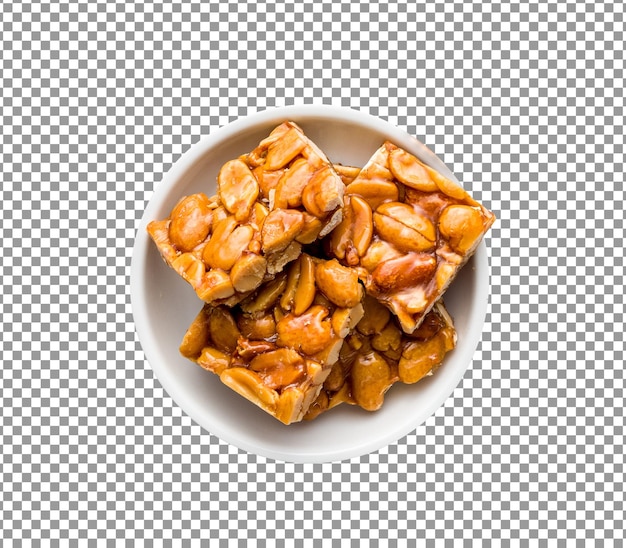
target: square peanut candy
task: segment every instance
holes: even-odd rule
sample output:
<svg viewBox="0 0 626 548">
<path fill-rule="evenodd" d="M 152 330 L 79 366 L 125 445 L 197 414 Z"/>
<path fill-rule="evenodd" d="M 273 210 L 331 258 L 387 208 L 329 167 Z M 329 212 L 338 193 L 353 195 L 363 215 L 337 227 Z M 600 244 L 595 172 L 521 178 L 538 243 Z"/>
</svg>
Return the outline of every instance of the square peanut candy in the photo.
<svg viewBox="0 0 626 548">
<path fill-rule="evenodd" d="M 166 263 L 191 285 L 201 300 L 214 304 L 235 305 L 257 288 L 283 270 L 284 266 L 299 257 L 303 246 L 327 235 L 341 220 L 343 209 L 344 181 L 353 172 L 343 168 L 341 177 L 321 150 L 292 122 L 285 122 L 276 128 L 249 153 L 228 161 L 222 166 L 217 177 L 218 194 L 209 198 L 204 192 L 183 197 L 172 210 L 168 218 L 151 222 L 146 228 Z"/>
<path fill-rule="evenodd" d="M 217 375 L 224 384 L 285 424 L 301 421 L 320 391 L 333 365 L 337 361 L 345 339 L 363 316 L 363 290 L 355 272 L 339 264 L 336 260 L 326 261 L 303 254 L 286 269 L 235 307 L 205 305 L 185 334 L 179 350 L 182 355 Z"/>
<path fill-rule="evenodd" d="M 328 238 L 326 245 L 327 252 L 340 260 L 343 264 L 357 269 L 368 293 L 390 309 L 396 315 L 403 330 L 408 333 L 415 331 L 436 302 L 445 292 L 462 267 L 475 252 L 483 237 L 495 220 L 495 215 L 471 197 L 464 189 L 406 151 L 386 141 L 374 154 L 353 181 L 346 186 L 343 219 Z"/>
</svg>

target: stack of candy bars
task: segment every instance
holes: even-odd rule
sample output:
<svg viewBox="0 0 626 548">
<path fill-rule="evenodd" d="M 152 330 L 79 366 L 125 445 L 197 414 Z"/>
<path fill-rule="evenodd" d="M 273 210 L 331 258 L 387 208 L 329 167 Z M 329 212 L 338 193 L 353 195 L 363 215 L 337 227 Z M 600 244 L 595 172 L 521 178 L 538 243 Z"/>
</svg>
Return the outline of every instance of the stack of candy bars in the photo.
<svg viewBox="0 0 626 548">
<path fill-rule="evenodd" d="M 190 284 L 203 304 L 179 347 L 182 355 L 215 374 L 226 385 L 285 424 L 309 420 L 344 402 L 371 411 L 379 409 L 389 388 L 396 382 L 412 384 L 433 373 L 456 344 L 456 330 L 442 298 L 447 288 L 474 252 L 496 217 L 459 186 L 390 141 L 383 144 L 362 168 L 332 164 L 296 123 L 288 121 L 277 126 L 253 151 L 224 163 L 217 177 L 217 195 L 195 194 L 181 198 L 166 219 L 152 221 L 146 228 L 165 262 Z"/>
</svg>

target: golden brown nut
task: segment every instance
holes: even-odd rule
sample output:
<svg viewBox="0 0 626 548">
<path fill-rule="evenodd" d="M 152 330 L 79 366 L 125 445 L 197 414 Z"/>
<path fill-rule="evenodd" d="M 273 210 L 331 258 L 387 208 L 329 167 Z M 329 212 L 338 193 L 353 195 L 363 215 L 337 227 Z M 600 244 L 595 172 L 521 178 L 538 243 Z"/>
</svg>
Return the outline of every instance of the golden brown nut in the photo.
<svg viewBox="0 0 626 548">
<path fill-rule="evenodd" d="M 187 252 L 192 250 L 206 239 L 210 232 L 212 217 L 212 211 L 208 197 L 203 192 L 182 198 L 174 208 L 170 216 L 171 222 L 169 226 L 169 237 L 173 245 L 181 252 Z"/>
<path fill-rule="evenodd" d="M 358 279 L 358 275 L 355 270 L 344 267 L 335 259 L 332 260 L 320 262 L 315 269 L 315 278 L 317 285 L 327 298 L 337 306 L 344 308 L 352 308 L 362 301 L 363 291 Z"/>
<path fill-rule="evenodd" d="M 436 236 L 434 226 L 425 215 L 421 214 L 409 205 L 396 202 L 388 202 L 378 207 L 373 216 L 374 224 L 378 235 L 384 240 L 390 242 L 403 252 L 421 252 L 433 249 Z"/>
<path fill-rule="evenodd" d="M 425 192 L 434 192 L 438 190 L 436 183 L 430 177 L 424 166 L 412 155 L 402 149 L 396 148 L 389 153 L 389 169 L 398 181 L 412 188 Z"/>
<path fill-rule="evenodd" d="M 436 259 L 431 255 L 423 253 L 414 253 L 402 256 L 381 262 L 371 273 L 371 282 L 368 288 L 373 296 L 399 291 L 405 288 L 427 283 L 431 278 L 435 271 L 437 264 Z"/>
<path fill-rule="evenodd" d="M 341 223 L 332 231 L 329 241 L 330 247 L 334 256 L 340 259 L 344 259 L 346 264 L 350 266 L 358 264 L 360 257 L 364 256 L 368 249 L 372 239 L 374 226 L 371 207 L 362 197 L 355 196 L 346 196 L 344 200 L 345 204 Z"/>
<path fill-rule="evenodd" d="M 323 218 L 335 211 L 339 211 L 343 204 L 344 187 L 335 171 L 328 165 L 316 171 L 302 191 L 302 202 L 307 212 L 319 218 Z"/>
<path fill-rule="evenodd" d="M 351 377 L 352 389 L 352 395 L 356 403 L 365 410 L 372 411 L 379 409 L 383 403 L 385 393 L 391 386 L 393 382 L 389 365 L 379 353 L 373 351 L 363 354 L 359 354 L 352 367 Z"/>
<path fill-rule="evenodd" d="M 298 127 L 292 126 L 277 140 L 272 143 L 268 148 L 264 166 L 267 171 L 273 171 L 286 166 L 308 145 Z"/>
<path fill-rule="evenodd" d="M 333 332 L 328 310 L 318 305 L 314 305 L 304 313 L 300 315 L 288 314 L 281 319 L 276 326 L 278 335 L 277 342 L 278 346 L 286 346 L 300 350 L 304 353 L 309 355 L 313 355 L 320 352 L 330 344 L 333 338 Z"/>
<path fill-rule="evenodd" d="M 218 194 L 221 201 L 229 213 L 234 214 L 235 218 L 238 222 L 246 221 L 259 194 L 259 184 L 247 164 L 240 159 L 236 159 L 225 163 L 222 167 L 218 175 Z"/>
<path fill-rule="evenodd" d="M 450 245 L 457 253 L 462 254 L 467 253 L 475 246 L 477 241 L 481 238 L 483 230 L 483 222 L 480 210 L 475 207 L 463 205 L 449 205 L 442 213 L 439 219 L 439 229 L 442 235 L 448 239 Z"/>
<path fill-rule="evenodd" d="M 294 162 L 287 171 L 285 170 L 276 187 L 274 195 L 274 208 L 281 209 L 297 208 L 302 205 L 302 195 L 305 188 L 307 187 L 314 172 L 313 168 L 305 158 L 300 158 Z"/>
<path fill-rule="evenodd" d="M 267 262 L 265 258 L 253 252 L 244 251 L 240 257 L 236 260 L 231 269 L 230 276 L 234 289 L 238 292 L 245 293 L 253 290 L 259 286 L 265 277 L 267 270 Z"/>
<path fill-rule="evenodd" d="M 300 315 L 307 311 L 313 302 L 316 293 L 315 274 L 315 264 L 312 257 L 306 254 L 302 254 L 299 260 L 299 277 L 293 300 L 293 311 L 295 315 Z"/>
<path fill-rule="evenodd" d="M 276 322 L 273 314 L 267 313 L 268 314 L 256 315 L 240 314 L 237 319 L 237 325 L 241 333 L 241 336 L 247 339 L 270 339 L 274 337 L 276 333 Z"/>
<path fill-rule="evenodd" d="M 389 202 L 394 202 L 398 200 L 399 194 L 398 188 L 392 181 L 376 179 L 371 180 L 365 179 L 365 175 L 362 171 L 354 181 L 347 186 L 345 193 L 348 195 L 354 195 L 359 196 L 367 202 L 372 210 L 376 210 L 382 203 Z"/>
<path fill-rule="evenodd" d="M 360 168 L 353 166 L 345 166 L 341 164 L 334 164 L 333 167 L 337 173 L 341 178 L 343 183 L 346 185 L 350 184 L 358 175 L 360 172 Z"/>
<path fill-rule="evenodd" d="M 220 269 L 225 271 L 229 271 L 248 247 L 254 236 L 254 230 L 250 225 L 238 226 L 237 222 L 232 215 L 215 225 L 212 237 L 204 247 L 202 257 L 205 264 L 214 269 Z"/>
<path fill-rule="evenodd" d="M 261 234 L 262 240 L 262 250 L 267 254 L 280 252 L 286 249 L 291 242 L 293 242 L 304 226 L 304 219 L 302 211 L 291 209 L 276 209 L 270 212 L 263 225 Z"/>
</svg>

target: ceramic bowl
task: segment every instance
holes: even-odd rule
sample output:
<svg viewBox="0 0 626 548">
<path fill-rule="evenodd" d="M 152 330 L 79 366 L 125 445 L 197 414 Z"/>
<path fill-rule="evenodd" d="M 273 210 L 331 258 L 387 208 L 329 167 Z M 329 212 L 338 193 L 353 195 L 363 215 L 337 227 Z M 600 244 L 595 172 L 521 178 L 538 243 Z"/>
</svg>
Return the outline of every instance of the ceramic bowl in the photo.
<svg viewBox="0 0 626 548">
<path fill-rule="evenodd" d="M 394 385 L 386 395 L 383 408 L 371 413 L 349 405 L 339 406 L 314 420 L 285 426 L 223 385 L 217 377 L 182 357 L 178 350 L 182 337 L 202 305 L 190 286 L 166 265 L 146 233 L 148 221 L 166 218 L 180 197 L 201 191 L 209 195 L 215 194 L 217 173 L 222 163 L 249 151 L 276 126 L 286 120 L 295 121 L 326 154 L 332 162 L 361 167 L 384 140 L 389 140 L 412 153 L 453 180 L 455 176 L 427 147 L 401 129 L 362 112 L 327 106 L 298 106 L 268 110 L 240 119 L 205 136 L 187 151 L 156 186 L 138 229 L 131 267 L 131 297 L 136 330 L 147 360 L 164 389 L 191 418 L 208 431 L 238 448 L 272 459 L 295 462 L 326 462 L 358 457 L 397 441 L 426 420 L 443 404 L 460 382 L 471 361 L 482 331 L 489 295 L 489 265 L 484 241 L 445 294 L 446 305 L 454 319 L 458 335 L 458 344 L 434 375 L 414 385 Z"/>
</svg>

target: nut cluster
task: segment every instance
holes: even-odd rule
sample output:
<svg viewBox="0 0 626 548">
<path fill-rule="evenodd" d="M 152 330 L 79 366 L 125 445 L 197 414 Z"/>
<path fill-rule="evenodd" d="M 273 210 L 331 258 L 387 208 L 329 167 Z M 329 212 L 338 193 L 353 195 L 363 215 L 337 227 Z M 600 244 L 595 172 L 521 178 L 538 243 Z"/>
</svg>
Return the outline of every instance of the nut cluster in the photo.
<svg viewBox="0 0 626 548">
<path fill-rule="evenodd" d="M 303 254 L 270 282 L 265 284 L 235 307 L 205 305 L 186 333 L 180 347 L 181 354 L 219 376 L 222 382 L 286 424 L 301 420 L 317 396 L 333 365 L 337 361 L 345 339 L 363 317 L 363 288 L 351 270 L 341 265 L 335 260 L 326 261 Z M 328 281 L 337 276 L 343 283 L 341 288 Z"/>
<path fill-rule="evenodd" d="M 388 309 L 367 295 L 364 301 L 364 316 L 342 346 L 338 361 L 333 366 L 318 396 L 304 416 L 305 420 L 310 420 L 342 403 L 356 405 L 368 411 L 378 410 L 383 404 L 385 394 L 394 383 L 413 384 L 433 373 L 442 363 L 446 354 L 456 346 L 456 333 L 452 320 L 442 302 L 438 301 L 425 317 L 419 328 L 411 334 L 404 333 Z"/>
<path fill-rule="evenodd" d="M 460 269 L 472 255 L 496 216 L 476 201 L 461 187 L 447 179 L 412 155 L 389 142 L 385 142 L 373 156 L 345 190 L 343 220 L 331 234 L 327 247 L 328 254 L 337 258 L 344 264 L 358 269 L 368 294 L 387 306 L 397 317 L 404 332 L 411 333 L 418 328 L 424 317 L 445 291 Z"/>
<path fill-rule="evenodd" d="M 329 233 L 341 221 L 345 183 L 324 155 L 295 123 L 285 122 L 279 126 L 251 152 L 224 164 L 217 175 L 218 195 L 210 198 L 201 193 L 183 197 L 165 220 L 151 221 L 147 229 L 166 262 L 193 287 L 199 298 L 205 302 L 230 306 L 237 304 L 264 282 L 270 280 L 289 263 L 300 256 L 303 245 L 310 244 Z"/>
<path fill-rule="evenodd" d="M 180 347 L 181 354 L 217 375 L 223 383 L 285 424 L 313 418 L 343 402 L 371 411 L 381 408 L 386 391 L 396 382 L 411 384 L 432 373 L 456 344 L 456 331 L 440 297 L 475 249 L 495 217 L 461 188 L 392 143 L 385 142 L 363 168 L 331 164 L 322 151 L 292 122 L 283 122 L 249 153 L 224 163 L 217 176 L 218 193 L 212 197 L 199 193 L 181 198 L 166 219 L 151 221 L 147 229 L 166 263 L 188 282 L 205 304 L 186 333 Z"/>
</svg>

